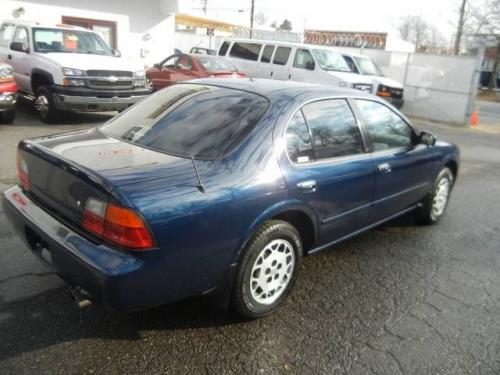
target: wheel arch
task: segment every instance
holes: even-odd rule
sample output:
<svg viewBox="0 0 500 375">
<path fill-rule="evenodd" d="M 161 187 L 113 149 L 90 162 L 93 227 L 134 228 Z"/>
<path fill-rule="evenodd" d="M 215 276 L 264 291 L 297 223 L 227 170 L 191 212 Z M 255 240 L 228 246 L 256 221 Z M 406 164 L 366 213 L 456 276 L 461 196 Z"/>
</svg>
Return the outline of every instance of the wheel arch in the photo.
<svg viewBox="0 0 500 375">
<path fill-rule="evenodd" d="M 36 89 L 41 86 L 44 85 L 48 84 L 50 85 L 54 84 L 54 80 L 52 75 L 48 72 L 44 71 L 45 70 L 35 68 L 32 72 L 31 77 L 31 85 L 33 93 L 35 93 Z"/>
</svg>

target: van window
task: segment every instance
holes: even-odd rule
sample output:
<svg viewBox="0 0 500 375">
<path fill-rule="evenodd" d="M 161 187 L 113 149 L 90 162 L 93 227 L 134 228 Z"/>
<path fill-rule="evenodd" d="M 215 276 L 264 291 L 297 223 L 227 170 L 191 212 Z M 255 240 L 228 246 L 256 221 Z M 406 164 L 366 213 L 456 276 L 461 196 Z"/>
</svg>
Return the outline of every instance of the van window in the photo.
<svg viewBox="0 0 500 375">
<path fill-rule="evenodd" d="M 14 34 L 15 26 L 11 24 L 3 24 L 0 29 L 0 45 L 5 46 L 9 46 L 12 40 L 13 34 Z"/>
<path fill-rule="evenodd" d="M 276 51 L 273 61 L 273 64 L 282 65 L 286 65 L 288 61 L 289 56 L 291 52 L 291 48 L 289 47 L 285 47 L 279 46 Z"/>
<path fill-rule="evenodd" d="M 219 50 L 218 55 L 221 56 L 225 56 L 229 47 L 229 43 L 228 41 L 224 41 Z"/>
<path fill-rule="evenodd" d="M 314 60 L 310 51 L 306 49 L 297 49 L 295 55 L 294 61 L 293 63 L 293 67 L 298 68 L 312 70 L 314 70 L 315 66 L 315 64 Z"/>
<path fill-rule="evenodd" d="M 257 61 L 262 45 L 257 43 L 245 43 L 235 42 L 230 52 L 230 56 L 247 60 Z"/>
<path fill-rule="evenodd" d="M 260 61 L 264 63 L 269 63 L 271 62 L 271 58 L 274 51 L 275 46 L 271 45 L 266 45 L 262 54 L 261 59 Z"/>
</svg>

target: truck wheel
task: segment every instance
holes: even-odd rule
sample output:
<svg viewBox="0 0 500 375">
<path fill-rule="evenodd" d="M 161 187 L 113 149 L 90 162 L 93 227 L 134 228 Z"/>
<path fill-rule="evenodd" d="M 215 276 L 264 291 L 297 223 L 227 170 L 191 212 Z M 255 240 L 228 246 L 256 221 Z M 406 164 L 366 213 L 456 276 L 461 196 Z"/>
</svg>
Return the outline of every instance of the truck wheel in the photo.
<svg viewBox="0 0 500 375">
<path fill-rule="evenodd" d="M 36 91 L 35 108 L 41 120 L 45 123 L 51 124 L 57 122 L 60 118 L 61 113 L 54 106 L 52 90 L 47 86 L 40 86 Z"/>
<path fill-rule="evenodd" d="M 274 311 L 290 293 L 297 278 L 299 266 L 302 256 L 302 242 L 299 234 L 295 228 L 287 222 L 279 220 L 272 220 L 265 223 L 253 237 L 244 250 L 234 283 L 232 297 L 232 305 L 234 309 L 247 318 L 253 319 L 262 317 Z"/>
<path fill-rule="evenodd" d="M 16 114 L 15 109 L 11 109 L 0 113 L 0 122 L 8 124 L 12 123 L 14 121 L 15 117 Z"/>
</svg>

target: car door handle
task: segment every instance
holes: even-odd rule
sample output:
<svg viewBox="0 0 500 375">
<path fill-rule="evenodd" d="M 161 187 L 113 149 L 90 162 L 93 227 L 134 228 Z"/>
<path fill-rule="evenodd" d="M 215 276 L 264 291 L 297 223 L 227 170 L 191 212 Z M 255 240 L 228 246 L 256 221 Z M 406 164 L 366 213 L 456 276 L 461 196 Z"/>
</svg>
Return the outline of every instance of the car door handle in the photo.
<svg viewBox="0 0 500 375">
<path fill-rule="evenodd" d="M 378 170 L 383 173 L 387 173 L 391 172 L 391 168 L 389 163 L 385 163 L 378 165 Z"/>
<path fill-rule="evenodd" d="M 273 75 L 273 71 L 271 71 L 270 74 L 271 78 Z"/>
<path fill-rule="evenodd" d="M 316 181 L 312 180 L 306 180 L 308 181 L 304 181 L 297 183 L 297 187 L 299 190 L 306 191 L 314 191 L 316 188 Z"/>
<path fill-rule="evenodd" d="M 289 81 L 291 78 L 291 74 L 289 74 L 288 77 Z"/>
<path fill-rule="evenodd" d="M 12 55 L 10 54 L 8 54 L 7 57 L 10 61 L 12 59 Z"/>
</svg>

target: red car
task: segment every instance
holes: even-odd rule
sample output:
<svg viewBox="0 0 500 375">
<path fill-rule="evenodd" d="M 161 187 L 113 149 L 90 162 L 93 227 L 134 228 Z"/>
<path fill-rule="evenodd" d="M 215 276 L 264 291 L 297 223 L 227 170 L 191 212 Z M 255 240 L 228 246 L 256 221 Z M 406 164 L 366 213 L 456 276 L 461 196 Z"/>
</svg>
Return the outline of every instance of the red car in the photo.
<svg viewBox="0 0 500 375">
<path fill-rule="evenodd" d="M 9 123 L 13 122 L 15 115 L 15 107 L 18 87 L 15 81 L 12 67 L 0 59 L 0 122 Z"/>
<path fill-rule="evenodd" d="M 155 91 L 182 81 L 201 78 L 211 77 L 226 78 L 233 77 L 237 78 L 242 77 L 246 77 L 245 73 L 240 72 L 230 63 L 220 57 L 208 55 L 190 54 L 174 54 L 146 71 L 146 76 Z"/>
</svg>

